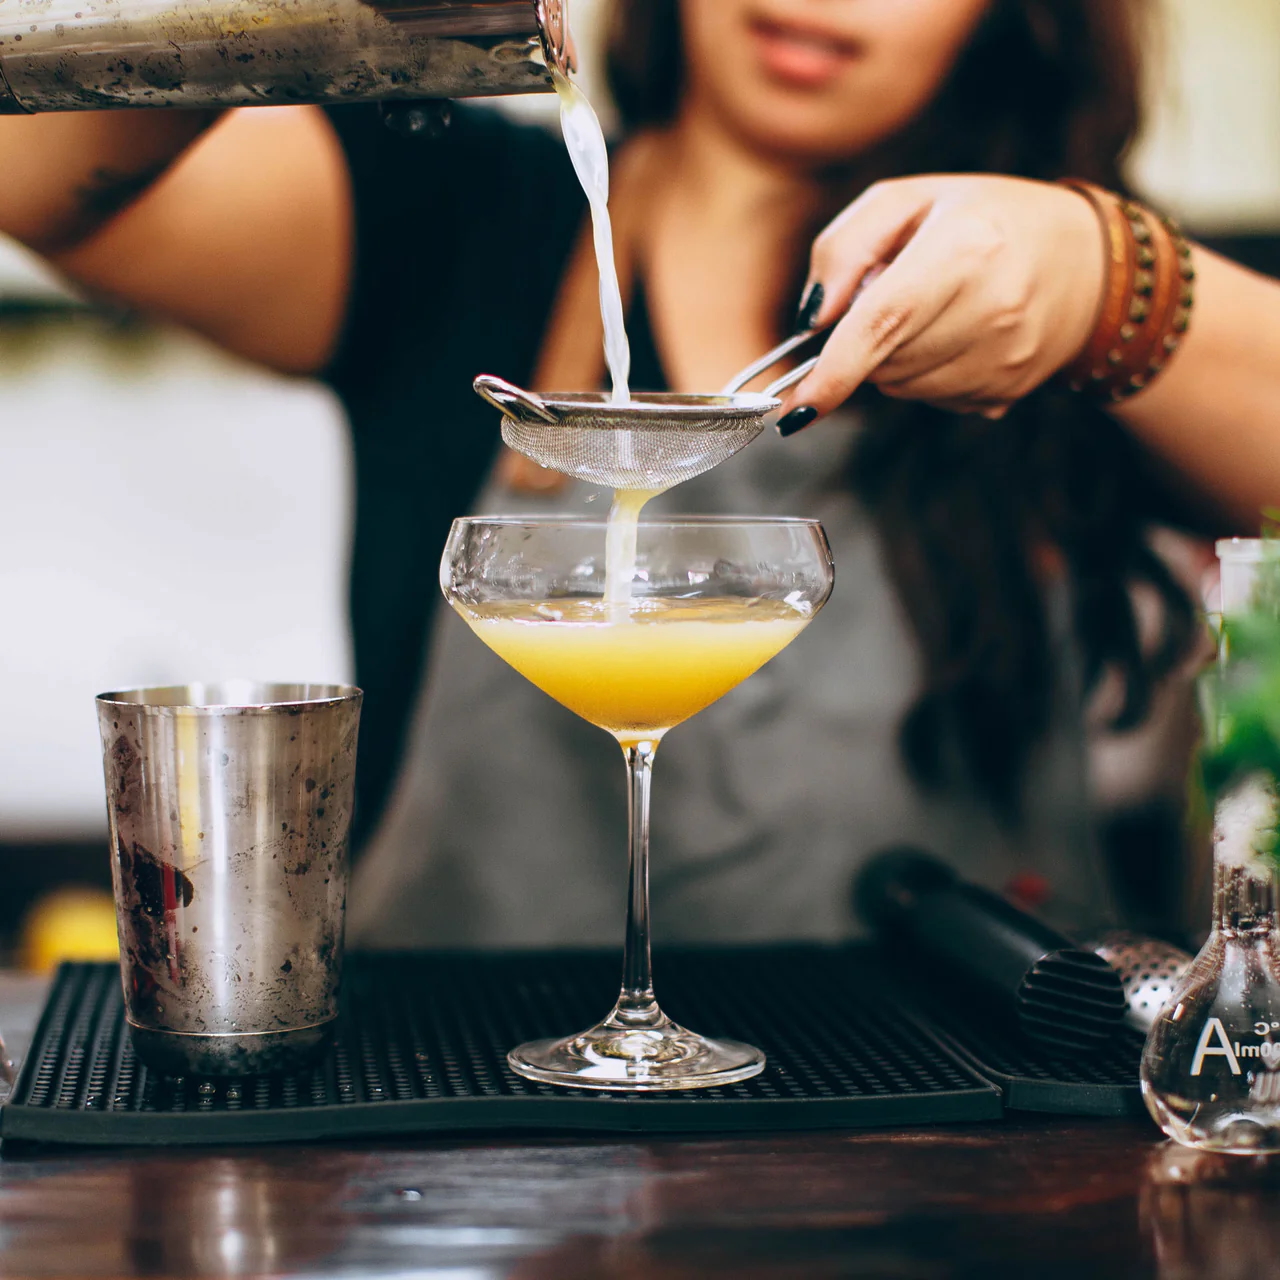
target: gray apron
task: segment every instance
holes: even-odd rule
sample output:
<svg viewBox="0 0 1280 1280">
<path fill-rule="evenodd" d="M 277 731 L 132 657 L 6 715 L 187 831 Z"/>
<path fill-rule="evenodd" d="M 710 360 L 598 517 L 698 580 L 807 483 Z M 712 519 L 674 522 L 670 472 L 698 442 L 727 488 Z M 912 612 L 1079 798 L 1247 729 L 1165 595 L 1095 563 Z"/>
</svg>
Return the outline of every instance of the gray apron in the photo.
<svg viewBox="0 0 1280 1280">
<path fill-rule="evenodd" d="M 660 941 L 840 940 L 861 932 L 849 891 L 858 868 L 875 852 L 906 842 L 930 850 L 970 877 L 998 889 L 1019 872 L 1036 873 L 1053 888 L 1047 912 L 1063 926 L 1093 926 L 1112 916 L 1104 878 L 1093 844 L 1086 795 L 1084 738 L 1078 715 L 1063 713 L 1031 763 L 1025 827 L 1015 838 L 972 795 L 928 793 L 908 778 L 897 745 L 898 730 L 920 683 L 916 647 L 888 581 L 874 532 L 843 482 L 857 420 L 829 420 L 786 442 L 771 429 L 731 461 L 655 500 L 649 512 L 799 515 L 821 518 L 833 546 L 837 582 L 830 602 L 800 637 L 755 676 L 667 736 L 657 754 L 653 787 L 652 890 L 654 937 Z M 380 829 L 354 875 L 349 914 L 351 942 L 363 947 L 620 945 L 626 898 L 626 794 L 623 755 L 608 736 L 548 698 L 499 659 L 446 607 L 437 615 L 425 685 L 397 785 Z M 608 512 L 608 495 L 583 486 L 544 500 L 507 492 L 494 482 L 478 507 L 483 512 Z M 1063 707 L 1077 703 L 1064 688 Z"/>
</svg>

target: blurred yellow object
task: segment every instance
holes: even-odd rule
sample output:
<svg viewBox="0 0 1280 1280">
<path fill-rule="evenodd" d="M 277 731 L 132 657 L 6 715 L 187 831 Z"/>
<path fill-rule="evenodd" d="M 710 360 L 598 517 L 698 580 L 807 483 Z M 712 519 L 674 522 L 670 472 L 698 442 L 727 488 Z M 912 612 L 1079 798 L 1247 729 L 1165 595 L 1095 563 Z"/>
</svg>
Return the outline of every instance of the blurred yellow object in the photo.
<svg viewBox="0 0 1280 1280">
<path fill-rule="evenodd" d="M 51 971 L 61 960 L 114 960 L 119 958 L 114 900 L 110 893 L 97 889 L 69 887 L 51 892 L 36 902 L 25 915 L 21 931 L 20 962 L 25 969 L 38 972 Z"/>
</svg>

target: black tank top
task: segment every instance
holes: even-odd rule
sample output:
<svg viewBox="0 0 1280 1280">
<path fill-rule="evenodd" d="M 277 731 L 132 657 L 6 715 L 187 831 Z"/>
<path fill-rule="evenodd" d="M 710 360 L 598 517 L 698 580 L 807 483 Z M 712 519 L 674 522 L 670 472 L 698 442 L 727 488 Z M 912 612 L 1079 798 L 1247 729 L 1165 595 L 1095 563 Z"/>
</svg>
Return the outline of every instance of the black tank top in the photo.
<svg viewBox="0 0 1280 1280">
<path fill-rule="evenodd" d="M 459 106 L 446 136 L 436 140 L 399 138 L 383 126 L 374 107 L 348 107 L 330 112 L 350 165 L 356 225 L 354 276 L 341 343 L 325 375 L 345 406 L 352 432 L 356 492 L 350 599 L 357 681 L 364 690 L 354 843 L 358 846 L 375 824 L 391 784 L 422 675 L 429 622 L 439 600 L 438 565 L 450 522 L 469 507 L 492 463 L 499 439 L 497 415 L 470 390 L 475 375 L 490 371 L 527 386 L 536 362 L 547 317 L 586 204 L 559 141 L 539 129 L 515 125 L 492 111 Z"/>
<path fill-rule="evenodd" d="M 491 109 L 456 106 L 452 125 L 441 139 L 400 138 L 384 127 L 374 107 L 337 108 L 329 113 L 343 145 L 351 175 L 356 227 L 353 282 L 340 345 L 325 375 L 346 409 L 352 432 L 356 491 L 350 598 L 357 681 L 365 691 L 357 787 L 356 846 L 373 830 L 392 784 L 423 675 L 430 621 L 439 600 L 438 561 L 451 520 L 468 511 L 491 468 L 498 444 L 498 415 L 470 389 L 475 375 L 486 371 L 529 386 L 565 267 L 586 213 L 585 199 L 560 140 L 541 128 L 517 124 Z M 666 385 L 639 290 L 628 317 L 634 386 L 657 390 Z"/>
</svg>

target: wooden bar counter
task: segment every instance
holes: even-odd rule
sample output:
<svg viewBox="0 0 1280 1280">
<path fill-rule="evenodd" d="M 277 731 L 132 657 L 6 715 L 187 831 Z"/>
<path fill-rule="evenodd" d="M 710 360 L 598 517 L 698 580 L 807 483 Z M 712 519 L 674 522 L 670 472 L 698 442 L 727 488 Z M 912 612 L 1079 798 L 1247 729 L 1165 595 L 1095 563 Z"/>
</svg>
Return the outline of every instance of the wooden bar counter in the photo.
<svg viewBox="0 0 1280 1280">
<path fill-rule="evenodd" d="M 632 1140 L 520 1135 L 228 1149 L 6 1150 L 0 1164 L 0 1277 L 234 1276 L 251 1275 L 439 1277 L 443 1280 L 549 1280 L 826 1277 L 1000 1277 L 1247 1278 L 1280 1276 L 1280 1170 L 1263 1161 L 1203 1157 L 1168 1144 L 1145 1122 L 1025 1116 L 994 1124 L 873 1131 Z M 18 1052 L 41 990 L 30 982 L 0 981 L 0 1025 Z"/>
</svg>

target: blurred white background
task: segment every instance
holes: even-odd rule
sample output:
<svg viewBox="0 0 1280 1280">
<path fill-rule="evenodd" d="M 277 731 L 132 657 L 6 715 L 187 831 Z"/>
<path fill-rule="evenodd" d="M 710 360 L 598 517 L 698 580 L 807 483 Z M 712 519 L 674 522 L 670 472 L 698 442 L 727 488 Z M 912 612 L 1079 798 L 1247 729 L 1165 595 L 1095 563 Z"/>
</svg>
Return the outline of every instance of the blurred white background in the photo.
<svg viewBox="0 0 1280 1280">
<path fill-rule="evenodd" d="M 1132 165 L 1134 178 L 1144 192 L 1203 234 L 1280 230 L 1280 4 L 1275 0 L 1156 0 L 1156 22 L 1150 42 L 1149 127 Z"/>
<path fill-rule="evenodd" d="M 0 842 L 91 837 L 102 825 L 102 787 L 92 696 L 105 688 L 238 675 L 271 679 L 345 679 L 352 672 L 345 614 L 346 545 L 350 518 L 349 456 L 339 410 L 315 385 L 267 376 L 174 333 L 115 331 L 97 321 L 11 319 L 0 325 L 0 634 Z M 1135 176 L 1146 191 L 1202 233 L 1280 230 L 1280 2 L 1276 0 L 1164 0 L 1164 31 L 1153 43 L 1152 125 L 1135 160 Z M 0 242 L 0 303 L 57 297 L 57 285 L 12 247 Z M 571 0 L 580 43 L 589 55 L 606 0 Z M 588 60 L 587 89 L 599 97 L 599 78 Z M 551 101 L 530 108 L 554 120 Z"/>
<path fill-rule="evenodd" d="M 346 680 L 352 668 L 345 617 L 347 534 L 350 516 L 348 443 L 340 410 L 328 392 L 315 385 L 278 378 L 235 362 L 178 332 L 113 328 L 94 317 L 71 315 L 0 323 L 0 581 L 0 668 L 6 689 L 0 709 L 0 843 L 83 837 L 106 826 L 93 696 L 101 690 L 240 675 L 277 680 Z M 3 294 L 47 299 L 51 283 L 16 252 L 5 257 Z"/>
</svg>

